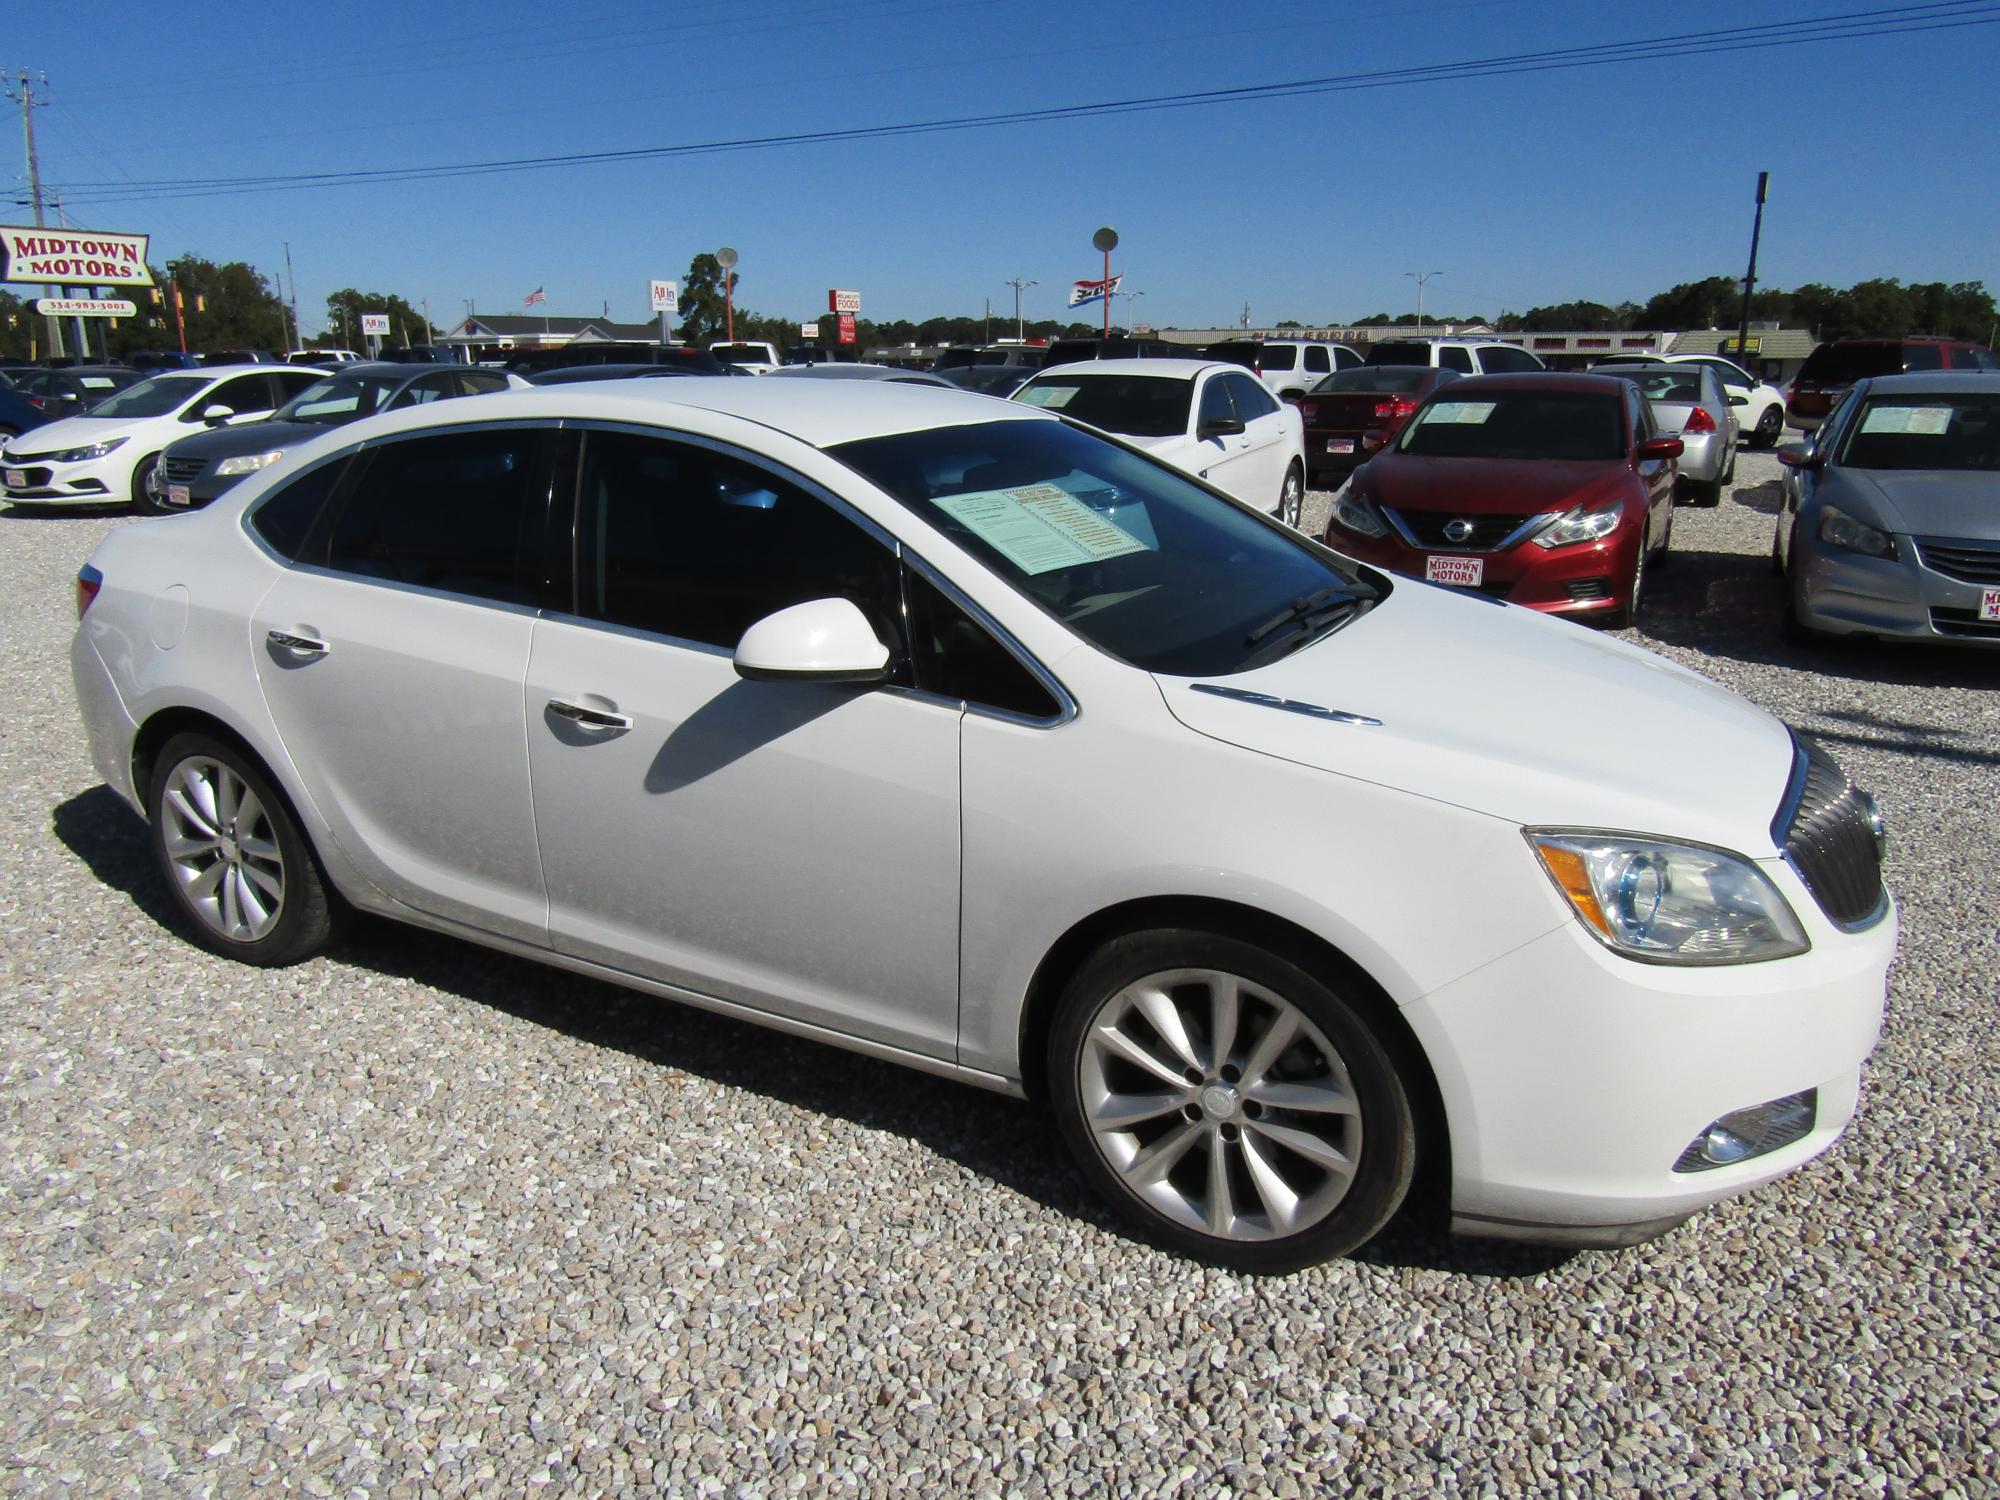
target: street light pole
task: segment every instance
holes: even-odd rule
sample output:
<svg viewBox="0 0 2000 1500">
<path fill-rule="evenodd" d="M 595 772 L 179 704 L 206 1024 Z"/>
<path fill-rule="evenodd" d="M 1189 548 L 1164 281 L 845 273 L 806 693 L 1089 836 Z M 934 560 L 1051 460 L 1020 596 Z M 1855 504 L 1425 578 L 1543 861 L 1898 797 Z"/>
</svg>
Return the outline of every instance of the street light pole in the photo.
<svg viewBox="0 0 2000 1500">
<path fill-rule="evenodd" d="M 1406 276 L 1416 281 L 1418 290 L 1417 325 L 1418 336 L 1422 336 L 1424 328 L 1423 301 L 1425 285 L 1429 279 L 1444 273 L 1438 270 L 1433 270 L 1426 273 L 1406 272 Z"/>
<path fill-rule="evenodd" d="M 1758 178 L 1752 240 L 1747 273 L 1743 283 L 1743 292 L 1737 349 L 1737 358 L 1745 370 L 1749 370 L 1747 345 L 1752 293 L 1754 286 L 1763 207 L 1767 198 L 1769 171 L 1761 171 Z"/>
<path fill-rule="evenodd" d="M 1039 284 L 1035 279 L 1007 278 L 1006 284 L 1012 285 L 1015 293 L 1017 329 L 1017 342 L 1024 341 L 1022 314 L 1022 295 L 1024 288 Z"/>
<path fill-rule="evenodd" d="M 1138 297 L 1146 294 L 1142 289 L 1141 291 L 1128 292 L 1120 291 L 1117 295 L 1124 298 L 1127 303 L 1127 318 L 1126 325 L 1128 334 L 1133 333 L 1133 322 L 1132 301 Z"/>
</svg>

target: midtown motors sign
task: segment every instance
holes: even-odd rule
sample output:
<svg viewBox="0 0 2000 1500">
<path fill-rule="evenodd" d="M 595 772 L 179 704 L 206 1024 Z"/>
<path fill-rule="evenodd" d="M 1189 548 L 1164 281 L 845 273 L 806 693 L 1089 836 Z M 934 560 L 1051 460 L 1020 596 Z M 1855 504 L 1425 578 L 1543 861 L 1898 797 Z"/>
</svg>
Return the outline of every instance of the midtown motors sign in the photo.
<svg viewBox="0 0 2000 1500">
<path fill-rule="evenodd" d="M 0 226 L 0 281 L 22 283 L 143 286 L 155 285 L 145 258 L 149 236 L 90 231 L 55 231 L 38 227 Z"/>
</svg>

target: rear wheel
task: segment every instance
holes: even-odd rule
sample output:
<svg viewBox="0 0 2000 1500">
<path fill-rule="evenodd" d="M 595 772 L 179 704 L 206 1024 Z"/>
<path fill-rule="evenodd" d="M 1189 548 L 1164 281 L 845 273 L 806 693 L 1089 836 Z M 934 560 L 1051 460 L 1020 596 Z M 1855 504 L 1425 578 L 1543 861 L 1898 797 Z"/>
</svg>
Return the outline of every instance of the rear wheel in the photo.
<svg viewBox="0 0 2000 1500">
<path fill-rule="evenodd" d="M 1283 1273 L 1355 1250 L 1380 1230 L 1400 1207 L 1413 1178 L 1417 1142 L 1410 1098 L 1389 1052 L 1353 1001 L 1303 963 L 1236 939 L 1202 931 L 1174 929 L 1136 933 L 1100 948 L 1067 985 L 1050 1042 L 1049 1078 L 1060 1127 L 1087 1179 L 1145 1235 L 1183 1253 L 1246 1272 Z"/>
<path fill-rule="evenodd" d="M 1776 403 L 1766 408 L 1757 422 L 1753 438 L 1754 445 L 1761 448 L 1773 448 L 1780 439 L 1783 422 L 1783 408 Z"/>
<path fill-rule="evenodd" d="M 1287 470 L 1281 491 L 1278 512 L 1279 519 L 1286 525 L 1295 529 L 1299 527 L 1303 509 L 1304 478 L 1301 466 L 1295 461 Z"/>
</svg>

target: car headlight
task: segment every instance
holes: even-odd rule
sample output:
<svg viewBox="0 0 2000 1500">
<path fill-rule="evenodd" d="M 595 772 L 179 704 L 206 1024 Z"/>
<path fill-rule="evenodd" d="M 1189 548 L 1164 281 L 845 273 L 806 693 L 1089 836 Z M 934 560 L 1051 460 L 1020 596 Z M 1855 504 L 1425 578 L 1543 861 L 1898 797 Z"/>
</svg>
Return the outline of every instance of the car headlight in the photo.
<svg viewBox="0 0 2000 1500">
<path fill-rule="evenodd" d="M 51 461 L 62 463 L 86 462 L 104 457 L 125 444 L 128 438 L 121 437 L 83 447 L 50 454 Z"/>
<path fill-rule="evenodd" d="M 1823 509 L 1818 528 L 1819 538 L 1830 546 L 1867 555 L 1894 559 L 1897 555 L 1896 539 L 1892 534 L 1856 520 L 1836 508 L 1829 506 Z"/>
<path fill-rule="evenodd" d="M 1333 503 L 1332 516 L 1334 522 L 1349 531 L 1362 536 L 1375 537 L 1386 535 L 1388 526 L 1377 510 L 1366 499 L 1355 493 L 1351 482 L 1338 492 Z"/>
<path fill-rule="evenodd" d="M 1578 507 L 1562 515 L 1533 538 L 1534 544 L 1545 549 L 1599 540 L 1615 531 L 1623 519 L 1624 509 L 1622 502 L 1616 502 L 1611 505 L 1595 509 Z"/>
<path fill-rule="evenodd" d="M 217 477 L 229 477 L 253 473 L 278 461 L 283 455 L 283 450 L 271 450 L 261 453 L 228 457 L 222 460 L 216 468 Z"/>
<path fill-rule="evenodd" d="M 1693 965 L 1758 962 L 1801 954 L 1811 946 L 1788 902 L 1760 869 L 1743 857 L 1712 848 L 1668 843 L 1615 832 L 1527 829 L 1527 836 L 1541 863 L 1587 929 L 1604 945 L 1626 956 L 1653 962 Z"/>
</svg>

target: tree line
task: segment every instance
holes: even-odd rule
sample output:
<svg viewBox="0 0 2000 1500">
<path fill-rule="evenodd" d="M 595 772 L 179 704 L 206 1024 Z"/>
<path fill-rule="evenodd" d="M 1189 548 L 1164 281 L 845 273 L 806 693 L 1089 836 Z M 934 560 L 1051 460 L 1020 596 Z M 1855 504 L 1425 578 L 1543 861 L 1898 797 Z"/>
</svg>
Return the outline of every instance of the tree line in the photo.
<svg viewBox="0 0 2000 1500">
<path fill-rule="evenodd" d="M 1783 326 L 1808 329 L 1821 341 L 1859 337 L 1899 337 L 1934 334 L 1989 343 L 1996 326 L 1996 305 L 1981 281 L 1902 284 L 1897 278 L 1874 278 L 1843 289 L 1811 282 L 1792 290 L 1758 289 L 1751 296 L 1750 315 L 1753 321 L 1774 321 Z M 1502 316 L 1495 326 L 1505 332 L 1602 331 L 1652 329 L 1735 328 L 1742 310 L 1741 282 L 1725 276 L 1713 276 L 1677 285 L 1642 304 L 1626 302 L 1613 306 L 1587 301 L 1567 302 Z"/>
</svg>

